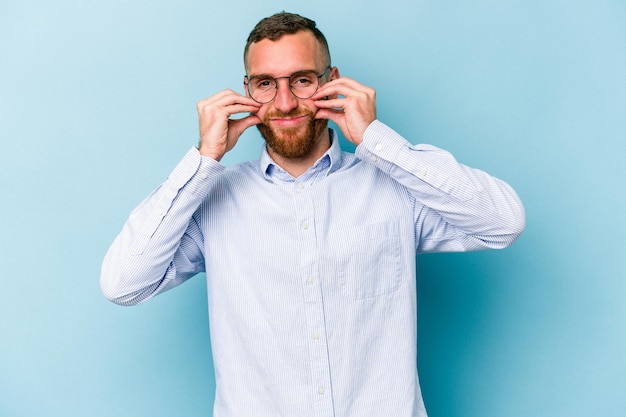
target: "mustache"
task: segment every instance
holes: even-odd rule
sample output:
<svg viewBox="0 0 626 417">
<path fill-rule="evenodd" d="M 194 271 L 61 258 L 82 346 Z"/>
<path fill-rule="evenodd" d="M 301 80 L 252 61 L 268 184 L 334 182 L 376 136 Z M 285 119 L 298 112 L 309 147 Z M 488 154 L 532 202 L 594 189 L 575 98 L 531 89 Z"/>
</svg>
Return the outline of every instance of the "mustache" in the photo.
<svg viewBox="0 0 626 417">
<path fill-rule="evenodd" d="M 273 118 L 290 118 L 304 116 L 308 116 L 312 118 L 314 117 L 316 112 L 310 110 L 305 108 L 297 108 L 288 112 L 284 112 L 274 109 L 268 112 L 264 117 L 264 122 L 266 122 Z"/>
</svg>

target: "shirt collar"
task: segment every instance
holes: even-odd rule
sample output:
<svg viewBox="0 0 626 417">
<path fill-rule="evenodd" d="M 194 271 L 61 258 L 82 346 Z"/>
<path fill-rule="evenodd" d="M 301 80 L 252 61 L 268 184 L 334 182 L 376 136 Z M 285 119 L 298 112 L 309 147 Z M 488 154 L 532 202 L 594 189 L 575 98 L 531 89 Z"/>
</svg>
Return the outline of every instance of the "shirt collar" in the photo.
<svg viewBox="0 0 626 417">
<path fill-rule="evenodd" d="M 336 132 L 331 128 L 329 128 L 329 134 L 331 145 L 327 151 L 319 158 L 313 166 L 308 169 L 304 176 L 315 174 L 320 174 L 324 177 L 340 168 L 342 159 L 340 144 Z M 264 144 L 259 162 L 260 171 L 268 180 L 272 181 L 274 176 L 278 176 L 284 180 L 286 175 L 294 179 L 287 173 L 272 159 L 267 150 L 267 146 Z"/>
</svg>

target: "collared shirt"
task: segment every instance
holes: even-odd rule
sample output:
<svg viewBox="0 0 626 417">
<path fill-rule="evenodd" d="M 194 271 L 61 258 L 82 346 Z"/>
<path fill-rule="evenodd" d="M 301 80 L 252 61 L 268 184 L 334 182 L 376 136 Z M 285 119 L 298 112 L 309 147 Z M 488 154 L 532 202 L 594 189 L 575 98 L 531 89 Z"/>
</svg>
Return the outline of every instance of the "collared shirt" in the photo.
<svg viewBox="0 0 626 417">
<path fill-rule="evenodd" d="M 340 150 L 336 135 L 331 131 L 331 148 L 305 173 L 296 179 L 280 168 L 264 150 L 259 161 L 242 163 L 228 169 L 191 149 L 163 184 L 135 209 L 104 259 L 101 282 L 105 295 L 117 304 L 135 305 L 179 284 L 200 272 L 206 272 L 211 337 L 216 378 L 215 417 L 334 417 L 426 416 L 418 379 L 416 351 L 416 253 L 502 248 L 511 244 L 524 229 L 524 210 L 516 194 L 507 184 L 484 173 L 460 164 L 447 152 L 429 145 L 413 145 L 377 120 L 367 130 L 354 155 Z"/>
</svg>

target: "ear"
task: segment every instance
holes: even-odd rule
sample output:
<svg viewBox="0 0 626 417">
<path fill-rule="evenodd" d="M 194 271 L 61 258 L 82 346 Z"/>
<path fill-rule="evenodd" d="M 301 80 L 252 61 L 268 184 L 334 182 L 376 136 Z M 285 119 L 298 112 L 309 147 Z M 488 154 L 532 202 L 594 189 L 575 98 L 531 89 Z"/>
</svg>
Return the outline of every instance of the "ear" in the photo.
<svg viewBox="0 0 626 417">
<path fill-rule="evenodd" d="M 244 80 L 243 82 L 245 94 L 248 97 L 250 97 L 248 86 L 248 80 L 247 76 L 244 76 Z"/>
<path fill-rule="evenodd" d="M 329 82 L 340 78 L 341 76 L 337 67 L 335 66 L 336 67 L 332 67 L 329 76 Z M 328 98 L 330 98 L 335 99 L 339 97 L 338 93 L 334 95 L 328 96 Z"/>
</svg>

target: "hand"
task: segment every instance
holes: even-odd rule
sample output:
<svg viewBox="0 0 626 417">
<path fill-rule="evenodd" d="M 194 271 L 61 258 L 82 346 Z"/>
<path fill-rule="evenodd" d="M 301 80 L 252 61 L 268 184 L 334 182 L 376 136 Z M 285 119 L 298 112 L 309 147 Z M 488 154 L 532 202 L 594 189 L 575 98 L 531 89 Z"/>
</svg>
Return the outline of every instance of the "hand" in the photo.
<svg viewBox="0 0 626 417">
<path fill-rule="evenodd" d="M 242 113 L 256 113 L 261 105 L 250 98 L 237 93 L 232 90 L 224 90 L 206 99 L 200 101 L 197 105 L 200 134 L 199 150 L 201 154 L 220 161 L 224 154 L 234 147 L 242 133 L 249 127 L 261 123 L 259 117 L 254 114 L 249 115 L 240 119 L 231 119 L 231 115 Z"/>
<path fill-rule="evenodd" d="M 312 98 L 319 109 L 315 117 L 319 119 L 329 119 L 336 123 L 348 141 L 358 146 L 363 140 L 363 136 L 366 129 L 376 118 L 376 94 L 375 90 L 347 77 L 340 77 L 321 86 Z"/>
</svg>

